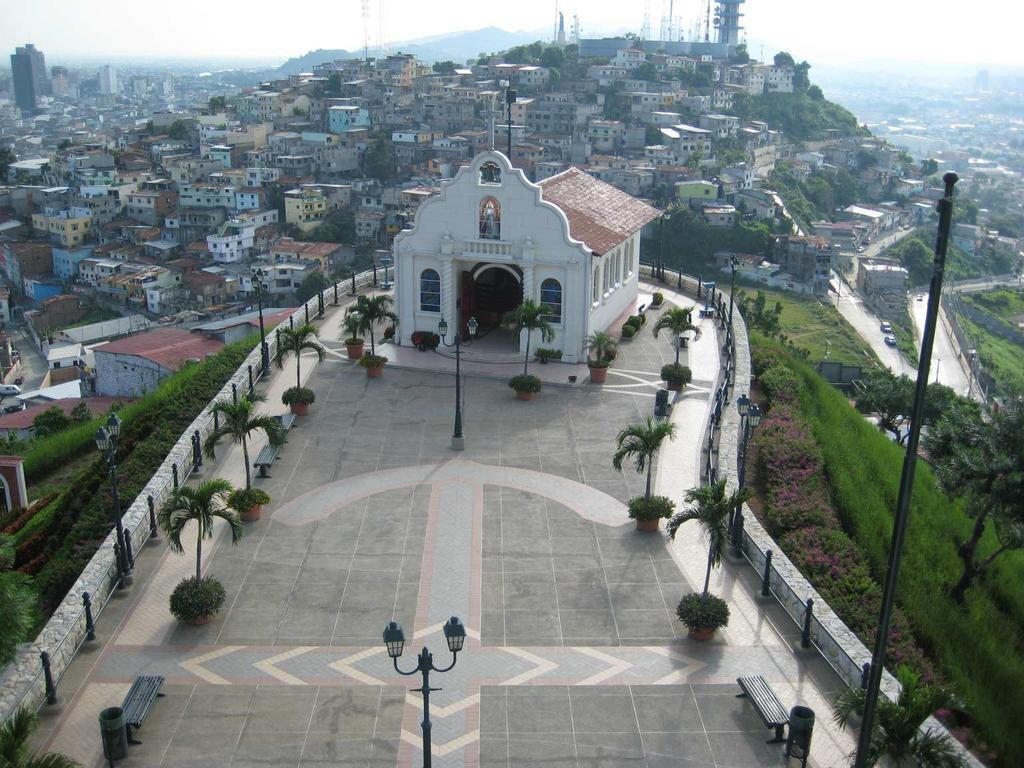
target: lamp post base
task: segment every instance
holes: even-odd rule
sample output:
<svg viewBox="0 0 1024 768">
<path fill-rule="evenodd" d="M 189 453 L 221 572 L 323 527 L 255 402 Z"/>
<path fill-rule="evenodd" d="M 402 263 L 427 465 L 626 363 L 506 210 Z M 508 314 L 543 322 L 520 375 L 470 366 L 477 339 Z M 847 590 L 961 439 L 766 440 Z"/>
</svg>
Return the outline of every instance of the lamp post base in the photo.
<svg viewBox="0 0 1024 768">
<path fill-rule="evenodd" d="M 450 440 L 450 445 L 451 449 L 457 451 L 461 451 L 465 449 L 465 437 L 455 437 L 453 436 Z"/>
</svg>

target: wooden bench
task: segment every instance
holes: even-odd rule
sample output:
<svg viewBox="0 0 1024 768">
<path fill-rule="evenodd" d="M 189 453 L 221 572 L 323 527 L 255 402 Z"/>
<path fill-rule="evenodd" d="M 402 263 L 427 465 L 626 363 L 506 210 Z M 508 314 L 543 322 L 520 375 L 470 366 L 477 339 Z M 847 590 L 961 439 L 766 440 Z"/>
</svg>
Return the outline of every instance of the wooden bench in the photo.
<svg viewBox="0 0 1024 768">
<path fill-rule="evenodd" d="M 286 432 L 292 427 L 296 419 L 295 415 L 289 412 L 288 412 L 274 416 L 275 419 L 279 421 Z"/>
<path fill-rule="evenodd" d="M 784 739 L 784 728 L 789 722 L 789 714 L 765 679 L 761 676 L 737 677 L 737 682 L 743 692 L 737 696 L 749 698 L 755 710 L 767 727 L 774 728 L 776 735 L 766 743 L 782 743 Z"/>
<path fill-rule="evenodd" d="M 165 695 L 159 692 L 165 680 L 164 676 L 139 676 L 135 681 L 123 700 L 122 708 L 126 725 L 128 743 L 137 744 L 142 743 L 133 738 L 132 730 L 140 727 L 150 711 L 157 698 Z"/>
<path fill-rule="evenodd" d="M 268 471 L 273 462 L 278 456 L 280 447 L 275 445 L 267 444 L 259 452 L 253 464 L 254 467 L 258 469 L 260 477 L 265 478 L 270 477 Z"/>
</svg>

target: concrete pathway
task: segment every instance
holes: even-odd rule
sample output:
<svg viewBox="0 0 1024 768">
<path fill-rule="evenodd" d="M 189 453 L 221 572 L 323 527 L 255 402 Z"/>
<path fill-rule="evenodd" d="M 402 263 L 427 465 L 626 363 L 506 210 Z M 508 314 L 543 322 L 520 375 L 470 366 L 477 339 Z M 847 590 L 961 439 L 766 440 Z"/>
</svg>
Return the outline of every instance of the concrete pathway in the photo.
<svg viewBox="0 0 1024 768">
<path fill-rule="evenodd" d="M 225 583 L 229 601 L 214 623 L 199 627 L 179 626 L 166 611 L 167 593 L 195 561 L 154 546 L 141 553 L 137 586 L 100 618 L 98 643 L 77 659 L 62 686 L 63 709 L 47 712 L 47 745 L 91 766 L 100 764 L 96 717 L 100 708 L 118 703 L 136 674 L 163 673 L 167 696 L 158 701 L 123 766 L 412 766 L 421 764 L 419 679 L 397 676 L 384 651 L 380 633 L 388 620 L 400 621 L 407 635 L 404 669 L 424 642 L 440 667 L 451 662 L 440 629 L 449 615 L 460 615 L 468 630 L 467 646 L 451 672 L 431 676 L 434 766 L 536 767 L 782 766 L 786 761 L 748 704 L 735 696 L 737 674 L 766 675 L 786 706 L 805 702 L 819 713 L 811 765 L 839 766 L 850 742 L 830 727 L 827 699 L 842 686 L 825 662 L 790 650 L 797 633 L 779 606 L 754 599 L 755 574 L 727 566 L 714 574 L 712 588 L 730 602 L 733 620 L 712 644 L 690 641 L 675 618 L 675 603 L 703 581 L 704 546 L 697 529 L 684 530 L 670 548 L 662 536 L 637 533 L 626 517 L 625 502 L 643 490 L 643 476 L 610 467 L 617 431 L 652 411 L 658 369 L 676 354 L 668 341 L 651 337 L 650 324 L 622 349 L 607 385 L 547 389 L 533 403 L 518 402 L 503 382 L 469 376 L 466 389 L 466 451 L 449 451 L 453 391 L 450 378 L 432 371 L 386 369 L 382 380 L 371 380 L 340 353 L 315 366 L 303 359 L 303 374 L 318 398 L 309 416 L 299 420 L 269 478 L 256 483 L 275 499 L 264 519 L 250 525 L 237 548 L 219 537 L 205 552 L 205 570 Z M 657 462 L 657 491 L 678 498 L 695 483 L 720 342 L 710 320 L 702 323 L 703 337 L 684 352 L 696 380 L 672 409 L 679 434 Z M 203 470 L 237 480 L 243 471 L 237 450 L 224 448 Z M 279 395 L 295 378 L 288 366 L 267 385 L 269 411 L 280 411 Z M 331 322 L 326 320 L 324 338 L 332 346 Z M 694 303 L 666 292 L 669 302 Z"/>
</svg>

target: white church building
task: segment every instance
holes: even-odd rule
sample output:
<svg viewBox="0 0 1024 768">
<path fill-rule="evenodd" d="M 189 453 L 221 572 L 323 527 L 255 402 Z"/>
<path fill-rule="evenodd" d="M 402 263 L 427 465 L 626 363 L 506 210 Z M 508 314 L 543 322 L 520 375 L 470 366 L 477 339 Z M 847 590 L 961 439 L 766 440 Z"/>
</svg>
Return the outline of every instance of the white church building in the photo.
<svg viewBox="0 0 1024 768">
<path fill-rule="evenodd" d="M 555 341 L 541 345 L 561 350 L 565 361 L 578 363 L 586 358 L 586 340 L 593 332 L 605 330 L 623 315 L 634 311 L 638 290 L 641 229 L 660 215 L 660 211 L 573 167 L 536 185 L 496 150 L 479 154 L 418 209 L 412 228 L 397 234 L 393 246 L 398 332 L 404 345 L 416 331 L 437 331 L 441 319 L 467 337 L 470 318 L 476 320 L 478 336 L 507 332 L 500 327 L 504 315 L 528 297 L 549 307 L 548 319 L 555 331 Z"/>
</svg>

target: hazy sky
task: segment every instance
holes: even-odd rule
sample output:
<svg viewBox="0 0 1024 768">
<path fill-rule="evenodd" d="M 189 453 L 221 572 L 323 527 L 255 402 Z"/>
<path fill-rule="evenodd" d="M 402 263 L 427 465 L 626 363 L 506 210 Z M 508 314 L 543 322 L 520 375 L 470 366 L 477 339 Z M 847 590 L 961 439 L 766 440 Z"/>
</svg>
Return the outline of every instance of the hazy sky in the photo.
<svg viewBox="0 0 1024 768">
<path fill-rule="evenodd" d="M 54 62 L 64 57 L 101 59 L 105 56 L 247 58 L 271 63 L 318 48 L 360 48 L 363 38 L 360 0 L 305 0 L 296 4 L 281 0 L 257 0 L 248 3 L 201 0 L 175 0 L 170 4 L 128 0 L 0 0 L 0 51 L 5 57 L 16 45 L 32 41 Z M 1016 0 L 862 0 L 747 0 L 743 11 L 752 54 L 759 55 L 762 41 L 768 58 L 779 48 L 816 63 L 826 65 L 875 58 L 967 64 L 1024 65 L 1018 39 L 1024 26 L 1024 3 Z M 370 46 L 377 43 L 379 9 L 384 6 L 385 40 L 394 42 L 494 25 L 510 30 L 552 30 L 556 3 L 528 0 L 498 4 L 469 0 L 370 0 Z M 570 23 L 574 11 L 580 16 L 584 37 L 624 29 L 640 32 L 644 3 L 607 0 L 563 0 L 560 5 Z M 705 5 L 705 0 L 675 0 L 675 13 L 688 31 Z M 657 33 L 667 0 L 650 0 L 652 30 Z"/>
</svg>

